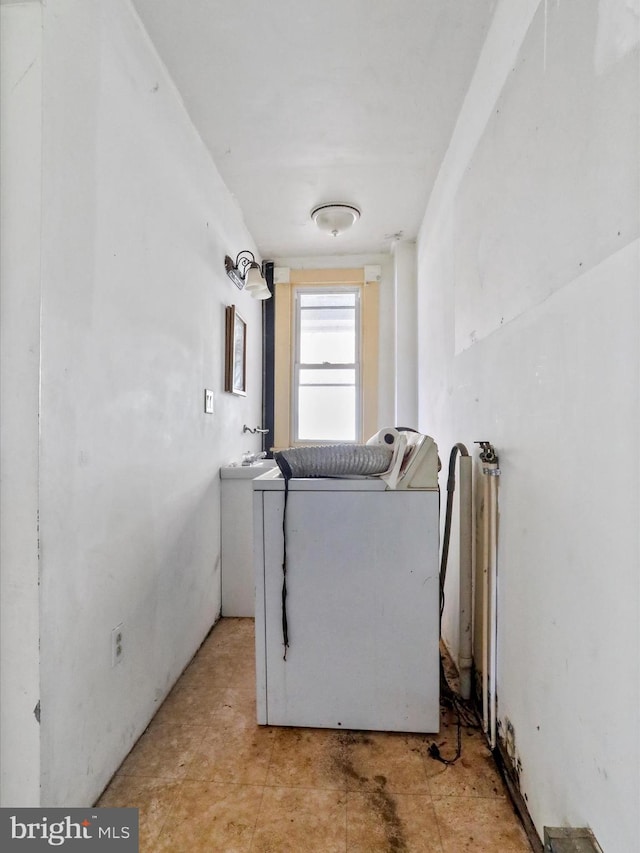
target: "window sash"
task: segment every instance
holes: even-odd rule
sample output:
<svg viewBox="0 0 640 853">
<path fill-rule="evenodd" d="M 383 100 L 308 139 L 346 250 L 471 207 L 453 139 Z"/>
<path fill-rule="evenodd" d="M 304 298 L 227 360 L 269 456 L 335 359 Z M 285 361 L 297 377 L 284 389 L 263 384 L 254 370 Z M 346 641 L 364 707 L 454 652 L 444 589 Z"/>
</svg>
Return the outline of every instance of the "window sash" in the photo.
<svg viewBox="0 0 640 853">
<path fill-rule="evenodd" d="M 362 426 L 362 377 L 361 354 L 362 340 L 361 317 L 361 291 L 359 287 L 338 286 L 330 288 L 295 287 L 294 338 L 295 343 L 292 380 L 292 404 L 291 411 L 293 444 L 317 444 L 337 442 L 344 443 L 355 443 L 361 440 Z M 330 311 L 335 308 L 344 312 L 345 308 L 354 312 L 354 344 L 353 349 L 357 360 L 348 362 L 304 362 L 300 361 L 302 328 L 301 317 L 304 310 L 323 311 Z M 318 388 L 329 387 L 345 389 L 353 388 L 354 397 L 353 424 L 353 438 L 333 438 L 311 437 L 300 438 L 301 426 L 300 420 L 301 390 L 310 387 Z M 354 296 L 354 307 L 344 305 L 326 306 L 311 305 L 303 307 L 301 297 L 316 294 L 327 296 L 335 293 L 348 293 Z M 303 383 L 300 375 L 309 370 L 326 372 L 328 380 L 332 372 L 353 370 L 353 383 Z"/>
</svg>

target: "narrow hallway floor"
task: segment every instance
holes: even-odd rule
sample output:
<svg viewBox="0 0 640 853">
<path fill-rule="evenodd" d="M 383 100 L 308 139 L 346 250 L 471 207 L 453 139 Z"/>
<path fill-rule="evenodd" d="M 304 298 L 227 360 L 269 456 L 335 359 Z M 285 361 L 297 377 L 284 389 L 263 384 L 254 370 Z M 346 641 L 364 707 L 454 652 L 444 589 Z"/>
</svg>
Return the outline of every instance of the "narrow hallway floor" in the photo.
<svg viewBox="0 0 640 853">
<path fill-rule="evenodd" d="M 465 853 L 530 853 L 531 849 L 479 731 L 463 728 L 462 756 L 456 764 L 448 767 L 428 757 L 428 746 L 434 739 L 445 756 L 455 754 L 456 726 L 444 719 L 438 736 L 257 726 L 255 718 L 254 620 L 224 618 L 219 621 L 101 797 L 97 805 L 140 808 L 140 853 L 335 853 Z"/>
</svg>

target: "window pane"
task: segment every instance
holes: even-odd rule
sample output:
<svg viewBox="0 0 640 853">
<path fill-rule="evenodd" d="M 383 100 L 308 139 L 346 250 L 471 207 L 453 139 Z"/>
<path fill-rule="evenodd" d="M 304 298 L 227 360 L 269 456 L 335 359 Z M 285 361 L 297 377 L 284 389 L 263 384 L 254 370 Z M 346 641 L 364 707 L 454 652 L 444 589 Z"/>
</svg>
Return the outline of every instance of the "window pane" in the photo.
<svg viewBox="0 0 640 853">
<path fill-rule="evenodd" d="M 355 306 L 356 302 L 356 294 L 353 292 L 339 292 L 317 293 L 300 293 L 300 304 L 302 308 L 315 307 L 340 306 Z"/>
<path fill-rule="evenodd" d="M 300 313 L 300 362 L 309 364 L 332 363 L 354 363 L 356 359 L 356 315 L 355 306 L 343 307 L 305 308 L 301 306 Z"/>
<path fill-rule="evenodd" d="M 356 441 L 356 395 L 354 386 L 322 386 L 306 385 L 299 387 L 298 404 L 298 439 L 304 441 Z"/>
</svg>

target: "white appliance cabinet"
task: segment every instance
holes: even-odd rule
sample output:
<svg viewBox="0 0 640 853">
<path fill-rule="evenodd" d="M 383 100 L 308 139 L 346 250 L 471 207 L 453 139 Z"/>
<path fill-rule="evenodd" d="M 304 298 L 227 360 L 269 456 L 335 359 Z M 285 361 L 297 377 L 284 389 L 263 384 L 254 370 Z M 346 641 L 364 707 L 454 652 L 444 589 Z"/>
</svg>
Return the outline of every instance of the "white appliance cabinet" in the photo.
<svg viewBox="0 0 640 853">
<path fill-rule="evenodd" d="M 274 468 L 275 464 L 274 460 L 262 460 L 258 463 L 247 466 L 237 464 L 225 466 L 220 469 L 221 489 L 221 616 L 226 617 L 253 617 L 255 605 L 253 560 L 253 528 L 251 480 Z"/>
<path fill-rule="evenodd" d="M 290 480 L 286 522 L 288 651 L 284 660 L 282 613 L 284 481 L 277 468 L 253 481 L 257 706 L 259 724 L 412 732 L 437 732 L 439 727 L 439 580 L 438 576 L 439 498 L 438 491 L 388 491 L 379 479 L 296 479 Z"/>
</svg>

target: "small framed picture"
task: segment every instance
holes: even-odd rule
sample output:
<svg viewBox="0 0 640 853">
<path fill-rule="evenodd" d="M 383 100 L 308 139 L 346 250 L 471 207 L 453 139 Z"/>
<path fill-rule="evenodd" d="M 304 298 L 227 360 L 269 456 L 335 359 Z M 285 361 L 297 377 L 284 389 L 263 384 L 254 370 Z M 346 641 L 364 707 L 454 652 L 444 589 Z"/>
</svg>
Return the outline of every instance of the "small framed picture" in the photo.
<svg viewBox="0 0 640 853">
<path fill-rule="evenodd" d="M 236 309 L 235 305 L 226 306 L 225 362 L 225 391 L 240 395 L 246 395 L 246 323 Z"/>
</svg>

